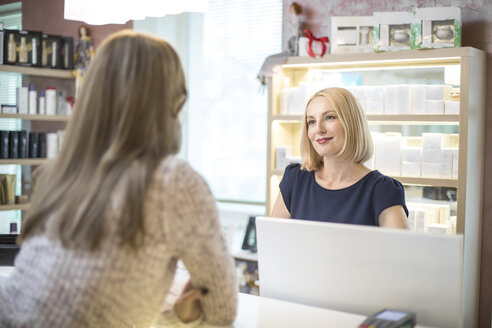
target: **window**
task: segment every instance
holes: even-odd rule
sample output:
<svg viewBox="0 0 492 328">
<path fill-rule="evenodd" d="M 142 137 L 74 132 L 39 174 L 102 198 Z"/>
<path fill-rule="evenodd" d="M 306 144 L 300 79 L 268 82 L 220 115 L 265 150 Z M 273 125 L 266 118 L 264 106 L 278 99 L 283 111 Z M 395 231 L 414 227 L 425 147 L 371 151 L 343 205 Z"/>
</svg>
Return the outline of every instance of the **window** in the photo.
<svg viewBox="0 0 492 328">
<path fill-rule="evenodd" d="M 211 187 L 216 198 L 220 200 L 260 203 L 265 202 L 266 186 L 267 96 L 266 90 L 262 90 L 256 76 L 267 56 L 281 51 L 282 0 L 210 0 L 208 13 L 190 14 L 187 71 L 189 98 L 187 113 L 187 157 L 192 166 L 204 176 Z"/>
</svg>

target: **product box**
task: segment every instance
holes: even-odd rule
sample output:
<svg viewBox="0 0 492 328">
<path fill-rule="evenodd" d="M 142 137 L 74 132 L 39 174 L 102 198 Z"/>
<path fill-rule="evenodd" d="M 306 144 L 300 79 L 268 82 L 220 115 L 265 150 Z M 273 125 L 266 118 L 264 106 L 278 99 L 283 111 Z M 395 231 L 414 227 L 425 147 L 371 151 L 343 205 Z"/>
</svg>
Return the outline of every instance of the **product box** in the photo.
<svg viewBox="0 0 492 328">
<path fill-rule="evenodd" d="M 18 46 L 20 42 L 20 36 L 16 30 L 8 30 L 4 30 L 3 55 L 3 63 L 6 64 L 15 65 L 17 62 L 18 50 Z"/>
<path fill-rule="evenodd" d="M 41 39 L 42 33 L 40 32 L 22 30 L 18 32 L 20 41 L 18 45 L 17 60 L 17 64 L 25 66 L 41 66 Z"/>
<path fill-rule="evenodd" d="M 418 22 L 416 32 L 419 36 L 418 41 L 415 45 L 415 48 L 433 48 L 456 47 L 461 47 L 461 32 L 462 28 L 461 19 L 461 9 L 457 7 L 433 7 L 431 8 L 416 8 L 415 16 Z"/>
<path fill-rule="evenodd" d="M 406 12 L 399 11 L 395 12 L 374 12 L 373 46 L 375 51 L 390 51 L 407 50 L 412 49 L 416 42 L 415 25 L 417 22 L 413 12 Z"/>
<path fill-rule="evenodd" d="M 41 49 L 41 66 L 44 67 L 61 69 L 62 67 L 61 54 L 62 40 L 61 36 L 54 35 L 42 34 Z"/>
<path fill-rule="evenodd" d="M 331 23 L 331 54 L 354 53 L 365 53 L 374 51 L 373 42 L 374 16 L 333 16 Z"/>
<path fill-rule="evenodd" d="M 61 56 L 62 64 L 62 68 L 68 70 L 72 70 L 74 67 L 74 61 L 73 63 L 74 55 L 74 45 L 73 38 L 71 37 L 63 37 L 62 39 Z"/>
</svg>

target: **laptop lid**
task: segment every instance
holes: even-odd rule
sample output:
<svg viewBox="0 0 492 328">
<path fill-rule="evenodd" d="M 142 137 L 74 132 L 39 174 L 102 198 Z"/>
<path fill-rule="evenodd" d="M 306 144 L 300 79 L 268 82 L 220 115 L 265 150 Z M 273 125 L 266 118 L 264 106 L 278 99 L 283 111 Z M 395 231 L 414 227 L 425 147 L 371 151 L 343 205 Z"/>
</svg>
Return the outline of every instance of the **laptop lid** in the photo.
<svg viewBox="0 0 492 328">
<path fill-rule="evenodd" d="M 257 217 L 256 221 L 260 288 L 261 296 L 363 315 L 370 315 L 385 308 L 416 312 L 418 325 L 442 327 L 462 327 L 462 288 L 463 242 L 462 236 L 452 236 L 434 235 L 394 229 L 277 218 Z"/>
</svg>

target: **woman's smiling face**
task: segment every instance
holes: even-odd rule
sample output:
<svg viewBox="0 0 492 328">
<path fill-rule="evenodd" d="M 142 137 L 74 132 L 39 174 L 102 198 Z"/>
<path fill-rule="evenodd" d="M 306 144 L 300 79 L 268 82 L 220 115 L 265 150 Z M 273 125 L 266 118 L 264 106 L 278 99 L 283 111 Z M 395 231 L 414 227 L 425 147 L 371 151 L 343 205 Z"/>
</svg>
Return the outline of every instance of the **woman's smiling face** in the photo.
<svg viewBox="0 0 492 328">
<path fill-rule="evenodd" d="M 313 98 L 306 110 L 306 120 L 308 137 L 317 153 L 324 158 L 329 157 L 336 157 L 342 149 L 345 141 L 345 133 L 336 111 L 327 99 L 321 96 Z"/>
</svg>

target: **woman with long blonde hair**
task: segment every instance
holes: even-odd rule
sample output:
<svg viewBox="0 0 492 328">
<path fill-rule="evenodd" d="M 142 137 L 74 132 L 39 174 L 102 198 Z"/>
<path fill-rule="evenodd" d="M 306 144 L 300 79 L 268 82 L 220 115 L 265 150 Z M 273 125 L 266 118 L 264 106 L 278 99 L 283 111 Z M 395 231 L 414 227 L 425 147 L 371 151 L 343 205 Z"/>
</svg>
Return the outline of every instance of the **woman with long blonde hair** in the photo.
<svg viewBox="0 0 492 328">
<path fill-rule="evenodd" d="M 237 294 L 234 264 L 222 237 L 215 201 L 205 181 L 184 161 L 175 156 L 180 146 L 180 124 L 178 116 L 186 100 L 186 89 L 183 71 L 177 54 L 167 42 L 151 36 L 125 30 L 109 37 L 98 50 L 87 72 L 73 115 L 68 124 L 62 149 L 55 159 L 42 168 L 36 182 L 30 209 L 23 223 L 20 238 L 21 250 L 16 259 L 14 272 L 0 288 L 0 327 L 149 327 L 157 322 L 177 326 L 191 322 L 218 325 L 231 324 L 235 318 Z M 164 313 L 160 311 L 174 277 L 178 260 L 182 260 L 192 278 L 172 310 Z"/>
</svg>

